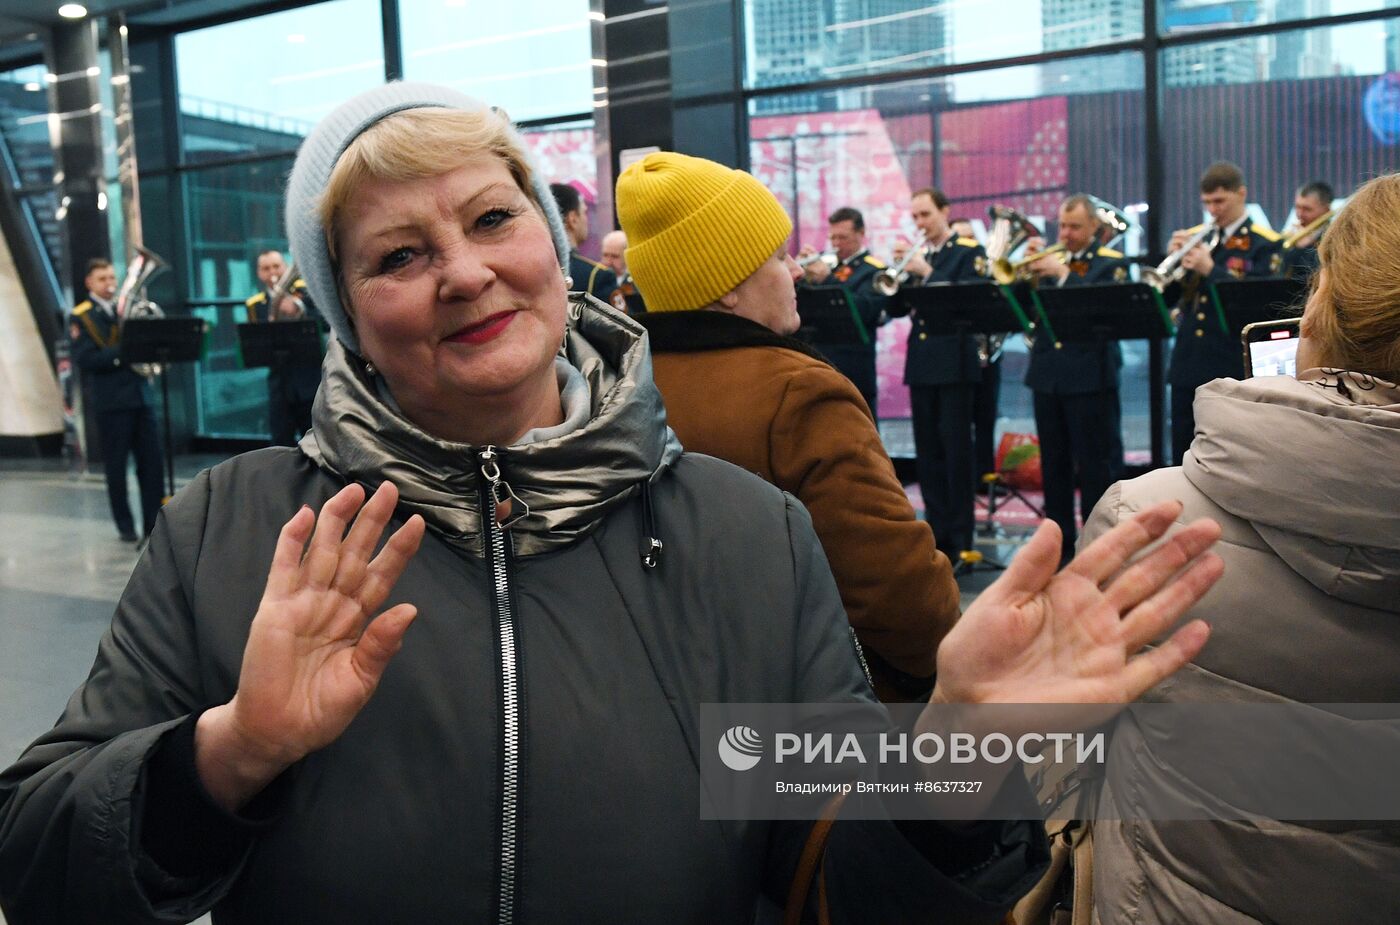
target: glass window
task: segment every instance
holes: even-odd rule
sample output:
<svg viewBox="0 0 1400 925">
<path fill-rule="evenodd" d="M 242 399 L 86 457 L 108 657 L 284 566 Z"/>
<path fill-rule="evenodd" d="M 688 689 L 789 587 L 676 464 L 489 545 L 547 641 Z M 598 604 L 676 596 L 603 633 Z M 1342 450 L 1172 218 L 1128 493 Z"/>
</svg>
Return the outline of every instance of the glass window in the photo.
<svg viewBox="0 0 1400 925">
<path fill-rule="evenodd" d="M 385 80 L 379 0 L 333 0 L 323 3 L 176 35 L 175 46 L 185 161 L 198 162 L 263 151 L 293 151 L 317 120 L 344 100 Z"/>
<path fill-rule="evenodd" d="M 1367 178 L 1393 170 L 1400 159 L 1400 20 L 1384 20 L 1167 48 L 1163 56 L 1164 168 L 1166 179 L 1164 208 L 1167 229 L 1187 227 L 1200 221 L 1199 176 L 1210 162 L 1223 158 L 1238 163 L 1244 171 L 1252 215 L 1277 230 L 1289 223 L 1296 188 L 1311 180 L 1324 180 L 1343 197 Z"/>
<path fill-rule="evenodd" d="M 1011 205 L 1053 236 L 1059 201 L 1075 192 L 1089 192 L 1121 207 L 1139 204 L 1145 196 L 1142 57 L 1134 52 L 895 84 L 756 98 L 750 102 L 750 167 L 788 209 L 796 227 L 791 249 L 807 244 L 826 250 L 827 216 L 839 206 L 861 209 L 867 226 L 866 245 L 877 258 L 887 260 L 898 237 L 913 237 L 908 204 L 912 190 L 932 184 L 952 199 L 952 218 L 969 217 L 978 235 L 986 238 L 989 205 Z M 881 429 L 891 455 L 913 456 L 907 388 L 902 383 L 907 320 L 897 320 L 880 329 L 877 342 Z M 1147 460 L 1150 448 L 1146 347 L 1127 345 L 1122 383 L 1125 446 L 1130 460 Z M 1034 432 L 1031 396 L 1022 384 L 1028 359 L 1021 338 L 1008 338 L 1003 365 L 999 431 Z M 1141 251 L 1140 228 L 1119 245 L 1131 254 Z"/>
<path fill-rule="evenodd" d="M 190 312 L 210 322 L 207 354 L 197 368 L 197 431 L 205 436 L 266 438 L 269 432 L 265 368 L 244 368 L 238 350 L 236 325 L 246 319 L 241 301 L 256 292 L 255 254 L 271 247 L 287 252 L 284 224 L 284 185 L 293 160 L 289 158 L 191 171 L 184 176 L 188 242 L 187 268 Z"/>
<path fill-rule="evenodd" d="M 1159 0 L 1159 28 L 1169 34 L 1310 19 L 1393 8 L 1400 5 L 1400 0 L 1271 0 Z"/>
<path fill-rule="evenodd" d="M 596 206 L 599 201 L 594 129 L 591 120 L 523 130 L 523 134 L 536 165 L 547 181 L 574 185 L 589 206 L 588 214 L 590 230 L 589 238 L 578 250 L 596 260 L 602 235 L 612 229 L 612 216 Z"/>
<path fill-rule="evenodd" d="M 1007 0 L 994 4 L 964 0 L 853 0 L 837 4 L 818 0 L 744 0 L 745 86 L 751 88 L 782 86 L 812 81 L 854 77 L 1081 48 L 1141 37 L 1143 19 L 1142 0 Z"/>
<path fill-rule="evenodd" d="M 589 0 L 525 0 L 509 4 L 472 4 L 468 14 L 466 0 L 446 0 L 439 4 L 401 3 L 400 8 L 405 78 L 449 85 L 505 109 L 517 122 L 588 113 L 594 108 Z"/>
<path fill-rule="evenodd" d="M 13 159 L 23 187 L 37 190 L 50 188 L 53 182 L 54 158 L 49 136 L 48 101 L 45 79 L 46 68 L 40 64 L 0 73 L 0 131 Z"/>
<path fill-rule="evenodd" d="M 286 248 L 284 213 L 284 188 L 292 162 L 291 157 L 191 171 L 184 176 L 189 256 L 184 262 L 188 270 L 188 289 L 192 303 L 209 300 L 246 298 L 256 291 L 255 254 L 265 248 Z"/>
</svg>

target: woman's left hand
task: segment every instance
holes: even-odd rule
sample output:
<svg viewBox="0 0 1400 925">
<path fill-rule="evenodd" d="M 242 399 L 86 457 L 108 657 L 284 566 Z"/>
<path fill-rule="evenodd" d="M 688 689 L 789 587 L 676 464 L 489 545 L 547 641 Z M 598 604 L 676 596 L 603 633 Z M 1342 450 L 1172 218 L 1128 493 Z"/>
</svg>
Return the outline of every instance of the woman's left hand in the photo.
<svg viewBox="0 0 1400 925">
<path fill-rule="evenodd" d="M 1164 502 L 1143 511 L 1099 538 L 1056 575 L 1061 541 L 1058 526 L 1047 520 L 997 581 L 978 597 L 940 645 L 937 660 L 937 683 L 931 703 L 1129 703 L 1193 659 L 1206 642 L 1210 630 L 1202 620 L 1191 621 L 1149 652 L 1140 651 L 1170 628 L 1222 576 L 1224 563 L 1207 549 L 1220 537 L 1217 523 L 1203 519 L 1179 530 L 1158 548 L 1124 570 L 1128 560 L 1165 534 L 1181 511 L 1179 502 Z"/>
</svg>

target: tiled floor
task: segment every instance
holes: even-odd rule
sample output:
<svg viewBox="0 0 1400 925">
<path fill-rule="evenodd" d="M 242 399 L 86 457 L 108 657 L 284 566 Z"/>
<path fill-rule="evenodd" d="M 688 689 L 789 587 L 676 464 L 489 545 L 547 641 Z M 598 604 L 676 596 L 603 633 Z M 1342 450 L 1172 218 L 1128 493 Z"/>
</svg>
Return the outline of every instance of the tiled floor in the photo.
<svg viewBox="0 0 1400 925">
<path fill-rule="evenodd" d="M 72 473 L 58 462 L 0 460 L 0 767 L 10 764 L 29 742 L 53 725 L 69 696 L 84 679 L 117 600 L 139 555 L 134 546 L 120 541 L 113 526 L 101 474 Z M 1025 513 L 1010 509 L 998 517 L 994 536 L 979 523 L 979 547 L 991 559 L 1008 559 L 1030 530 Z M 999 574 L 991 569 L 967 574 L 960 579 L 964 606 Z M 177 483 L 182 484 L 218 457 L 181 457 L 176 464 Z M 138 498 L 134 477 L 129 488 L 132 499 Z"/>
<path fill-rule="evenodd" d="M 70 695 L 85 678 L 117 600 L 138 557 L 137 547 L 119 540 L 111 517 L 101 474 L 70 473 L 60 462 L 0 460 L 0 766 L 9 765 L 32 740 L 52 726 Z M 205 456 L 177 459 L 178 485 L 218 459 Z M 139 497 L 133 477 L 130 487 L 131 499 Z"/>
</svg>

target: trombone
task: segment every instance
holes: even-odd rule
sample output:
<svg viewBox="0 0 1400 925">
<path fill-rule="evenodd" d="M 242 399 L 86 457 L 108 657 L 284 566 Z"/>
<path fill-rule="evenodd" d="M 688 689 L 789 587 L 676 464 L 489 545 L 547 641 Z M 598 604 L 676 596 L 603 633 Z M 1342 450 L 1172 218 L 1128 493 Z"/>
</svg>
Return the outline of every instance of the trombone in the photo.
<svg viewBox="0 0 1400 925">
<path fill-rule="evenodd" d="M 1283 250 L 1289 250 L 1298 246 L 1298 242 L 1321 230 L 1332 221 L 1338 210 L 1334 208 L 1328 211 L 1303 227 L 1296 230 L 1285 237 L 1280 245 Z"/>
<path fill-rule="evenodd" d="M 1029 277 L 1029 266 L 1044 257 L 1057 256 L 1062 264 L 1068 257 L 1066 244 L 1058 243 L 1045 249 L 1014 262 L 1005 257 L 997 258 L 990 263 L 989 270 L 991 276 L 1000 285 L 1010 285 L 1019 279 Z"/>
<path fill-rule="evenodd" d="M 923 252 L 926 241 L 926 234 L 921 230 L 905 255 L 895 264 L 879 272 L 872 281 L 872 286 L 879 294 L 889 297 L 893 297 L 907 280 L 906 266 L 916 256 Z"/>
</svg>

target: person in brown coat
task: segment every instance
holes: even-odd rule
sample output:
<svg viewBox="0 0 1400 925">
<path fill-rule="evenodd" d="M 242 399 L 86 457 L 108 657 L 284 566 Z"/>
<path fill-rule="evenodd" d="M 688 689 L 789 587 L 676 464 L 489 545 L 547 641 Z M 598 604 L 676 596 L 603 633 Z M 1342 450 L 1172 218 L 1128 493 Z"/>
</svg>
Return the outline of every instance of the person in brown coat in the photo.
<svg viewBox="0 0 1400 925">
<path fill-rule="evenodd" d="M 797 497 L 806 506 L 835 577 L 849 619 L 862 646 L 877 694 L 884 700 L 913 700 L 931 688 L 937 646 L 959 616 L 959 595 L 948 558 L 936 549 L 929 525 L 918 520 L 884 449 L 872 418 L 858 390 L 811 347 L 791 336 L 799 327 L 794 281 L 802 274 L 785 249 L 792 223 L 772 194 L 750 175 L 701 159 L 661 151 L 631 166 L 618 179 L 616 201 L 620 222 L 628 237 L 627 262 L 649 309 L 639 320 L 649 332 L 656 381 L 666 405 L 668 422 L 687 450 L 715 456 L 743 467 Z"/>
</svg>

